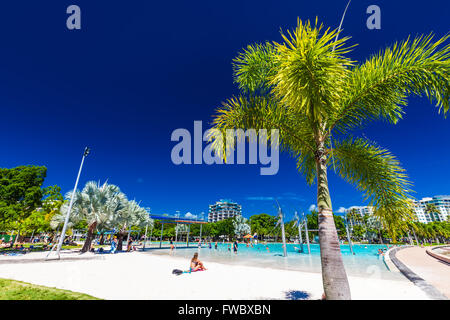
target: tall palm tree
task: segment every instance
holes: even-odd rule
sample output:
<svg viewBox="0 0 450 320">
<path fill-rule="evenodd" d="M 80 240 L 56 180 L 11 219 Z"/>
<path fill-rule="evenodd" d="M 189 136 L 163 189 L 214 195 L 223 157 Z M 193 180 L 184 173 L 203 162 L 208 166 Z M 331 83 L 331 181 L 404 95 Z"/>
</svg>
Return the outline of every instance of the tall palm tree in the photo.
<svg viewBox="0 0 450 320">
<path fill-rule="evenodd" d="M 383 120 L 394 124 L 402 117 L 403 109 L 407 104 L 406 98 L 411 95 L 426 95 L 430 100 L 435 101 L 440 110 L 447 112 L 449 107 L 450 44 L 440 48 L 449 36 L 444 37 L 434 42 L 432 35 L 409 39 L 384 50 L 360 64 L 345 56 L 352 48 L 345 45 L 349 38 L 337 39 L 338 30 L 325 29 L 317 24 L 299 22 L 295 30 L 281 35 L 284 41 L 250 45 L 240 53 L 234 61 L 234 78 L 241 92 L 239 96 L 230 98 L 217 110 L 209 136 L 212 149 L 226 161 L 228 152 L 225 141 L 226 129 L 267 129 L 266 140 L 277 145 L 278 139 L 280 148 L 296 158 L 298 170 L 305 176 L 308 183 L 317 182 L 317 204 L 319 212 L 319 235 L 323 285 L 327 299 L 351 299 L 350 290 L 344 267 L 333 217 L 327 170 L 331 165 L 340 176 L 356 186 L 376 209 L 376 213 L 387 226 L 400 219 L 409 219 L 408 196 L 410 183 L 398 160 L 389 152 L 368 139 L 354 136 L 353 131 L 374 120 Z M 238 132 L 238 139 L 245 139 L 243 132 Z"/>
</svg>

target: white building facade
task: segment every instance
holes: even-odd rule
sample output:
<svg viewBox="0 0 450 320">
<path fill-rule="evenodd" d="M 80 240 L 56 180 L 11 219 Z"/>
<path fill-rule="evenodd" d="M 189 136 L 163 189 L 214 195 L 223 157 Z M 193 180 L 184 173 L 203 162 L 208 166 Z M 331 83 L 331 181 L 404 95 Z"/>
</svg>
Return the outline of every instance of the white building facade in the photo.
<svg viewBox="0 0 450 320">
<path fill-rule="evenodd" d="M 230 200 L 226 199 L 221 199 L 214 204 L 209 206 L 208 218 L 208 222 L 215 222 L 234 217 L 242 214 L 242 206 Z"/>
<path fill-rule="evenodd" d="M 425 197 L 418 201 L 414 201 L 414 210 L 418 221 L 424 223 L 429 223 L 435 221 L 447 221 L 448 217 L 450 214 L 450 195 L 439 195 L 432 197 Z M 426 204 L 434 204 L 437 209 L 437 212 L 433 213 L 426 212 Z"/>
<path fill-rule="evenodd" d="M 364 216 L 368 216 L 367 221 L 368 225 L 377 223 L 378 222 L 378 218 L 372 215 L 374 211 L 372 206 L 353 206 L 349 208 L 347 208 L 345 213 L 347 214 L 352 210 L 356 210 L 356 213 L 361 216 L 362 219 Z M 351 225 L 361 225 L 365 224 L 363 222 L 352 219 L 352 221 L 349 221 Z"/>
</svg>

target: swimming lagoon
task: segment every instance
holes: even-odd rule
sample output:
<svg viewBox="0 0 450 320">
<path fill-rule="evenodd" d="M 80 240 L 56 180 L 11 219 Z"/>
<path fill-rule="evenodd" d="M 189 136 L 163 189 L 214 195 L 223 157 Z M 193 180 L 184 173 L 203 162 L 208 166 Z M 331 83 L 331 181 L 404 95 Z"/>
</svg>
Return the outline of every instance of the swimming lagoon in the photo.
<svg viewBox="0 0 450 320">
<path fill-rule="evenodd" d="M 303 252 L 300 252 L 301 244 L 287 244 L 287 257 L 283 257 L 283 249 L 281 243 L 259 243 L 248 247 L 243 243 L 239 243 L 237 253 L 232 252 L 232 244 L 226 243 L 218 243 L 218 247 L 216 250 L 213 242 L 211 250 L 207 244 L 203 244 L 200 249 L 196 243 L 191 243 L 187 249 L 186 243 L 175 243 L 176 247 L 172 252 L 167 247 L 169 242 L 163 242 L 163 249 L 150 249 L 146 252 L 159 255 L 169 255 L 186 258 L 187 264 L 195 252 L 199 252 L 199 258 L 207 265 L 208 261 L 221 263 L 254 266 L 265 268 L 304 271 L 302 272 L 321 272 L 320 251 L 318 244 L 310 244 L 311 253 L 308 255 L 307 245 L 303 243 Z M 384 262 L 383 256 L 378 254 L 379 249 L 387 250 L 387 245 L 353 244 L 353 250 L 354 254 L 352 254 L 348 245 L 340 245 L 346 271 L 349 276 L 369 277 L 376 278 L 394 280 L 399 280 L 406 279 L 399 273 L 390 271 Z M 157 244 L 153 242 L 153 248 Z"/>
</svg>

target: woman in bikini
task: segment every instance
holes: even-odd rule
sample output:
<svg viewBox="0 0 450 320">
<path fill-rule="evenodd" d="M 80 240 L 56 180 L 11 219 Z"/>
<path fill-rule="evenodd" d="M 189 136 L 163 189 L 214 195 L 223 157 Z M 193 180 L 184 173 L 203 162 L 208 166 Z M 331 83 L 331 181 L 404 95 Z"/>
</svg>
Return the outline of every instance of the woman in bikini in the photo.
<svg viewBox="0 0 450 320">
<path fill-rule="evenodd" d="M 207 270 L 204 266 L 202 262 L 198 259 L 198 253 L 196 252 L 191 260 L 190 267 L 190 271 L 192 272 L 196 271 L 200 271 Z"/>
</svg>

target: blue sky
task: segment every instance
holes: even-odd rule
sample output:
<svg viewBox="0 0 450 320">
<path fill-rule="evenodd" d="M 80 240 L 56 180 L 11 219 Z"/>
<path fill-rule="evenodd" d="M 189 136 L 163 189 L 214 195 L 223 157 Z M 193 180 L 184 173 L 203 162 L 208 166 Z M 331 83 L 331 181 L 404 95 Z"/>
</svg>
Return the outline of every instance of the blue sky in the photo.
<svg viewBox="0 0 450 320">
<path fill-rule="evenodd" d="M 240 49 L 251 43 L 269 40 L 280 41 L 279 29 L 294 29 L 297 19 L 315 19 L 316 15 L 326 26 L 337 27 L 347 1 L 276 1 L 256 0 L 151 2 L 142 0 L 129 1 L 18 1 L 0 3 L 0 104 L 2 119 L 0 130 L 0 167 L 9 167 L 30 164 L 48 166 L 46 185 L 59 184 L 65 193 L 72 188 L 84 146 L 89 145 L 92 149 L 81 177 L 81 185 L 90 180 L 108 181 L 118 185 L 132 199 L 136 199 L 156 213 L 191 212 L 195 214 L 208 211 L 208 205 L 222 198 L 230 198 L 242 204 L 244 216 L 265 212 L 271 214 L 276 212 L 273 197 L 278 198 L 289 218 L 295 210 L 305 211 L 315 202 L 316 188 L 308 185 L 296 169 L 295 160 L 281 154 L 279 173 L 274 176 L 259 176 L 259 166 L 211 166 L 203 165 L 177 166 L 171 163 L 170 152 L 175 143 L 170 141 L 171 132 L 179 127 L 192 131 L 194 120 L 202 120 L 206 128 L 215 109 L 223 101 L 238 92 L 232 80 L 232 60 Z M 449 193 L 450 123 L 425 99 L 411 98 L 403 120 L 396 125 L 374 123 L 361 132 L 398 156 L 414 184 L 416 198 Z M 412 35 L 434 32 L 440 37 L 449 32 L 448 1 L 352 1 L 344 23 L 344 34 L 352 36 L 350 42 L 359 44 L 350 55 L 354 59 L 360 61 L 388 45 Z M 334 209 L 363 204 L 362 194 L 330 171 L 329 181 Z M 82 12 L 82 30 L 72 31 L 66 28 L 66 8 L 73 3 L 79 5 Z M 381 30 L 369 30 L 366 26 L 366 7 L 376 3 L 381 9 Z"/>
</svg>

